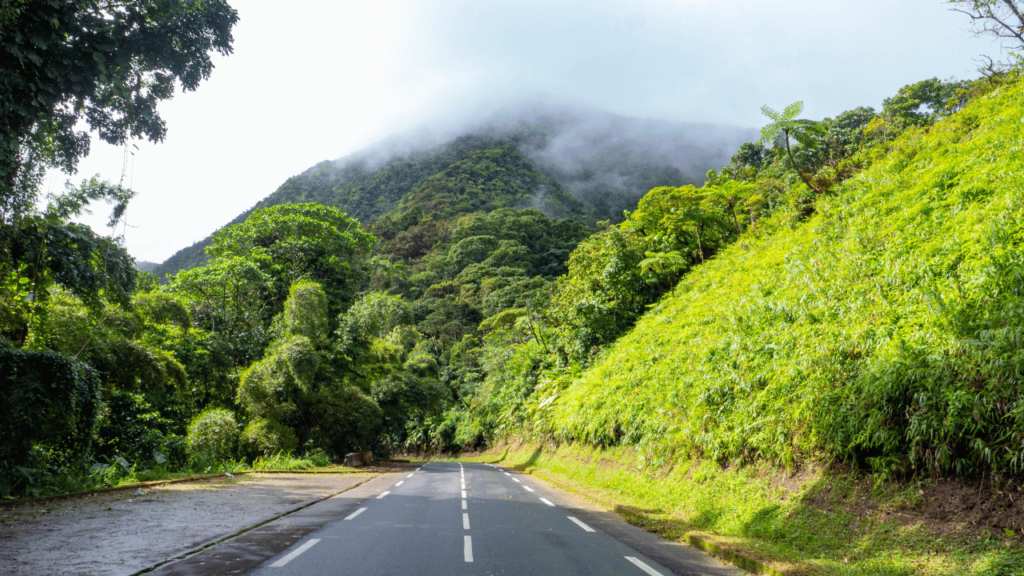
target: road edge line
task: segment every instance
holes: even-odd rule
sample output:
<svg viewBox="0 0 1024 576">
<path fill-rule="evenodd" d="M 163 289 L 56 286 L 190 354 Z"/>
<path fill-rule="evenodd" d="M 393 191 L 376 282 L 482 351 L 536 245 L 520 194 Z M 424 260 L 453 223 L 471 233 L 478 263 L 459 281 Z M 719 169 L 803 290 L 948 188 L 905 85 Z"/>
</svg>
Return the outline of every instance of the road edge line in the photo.
<svg viewBox="0 0 1024 576">
<path fill-rule="evenodd" d="M 680 539 L 683 543 L 700 550 L 712 556 L 717 557 L 738 567 L 754 574 L 773 576 L 790 576 L 789 573 L 771 567 L 762 562 L 711 542 L 692 534 L 684 534 Z M 522 470 L 567 491 L 581 495 L 607 508 L 625 521 L 629 522 L 619 514 L 617 510 L 620 505 L 609 502 L 583 489 L 568 485 L 543 475 L 533 470 Z"/>
</svg>

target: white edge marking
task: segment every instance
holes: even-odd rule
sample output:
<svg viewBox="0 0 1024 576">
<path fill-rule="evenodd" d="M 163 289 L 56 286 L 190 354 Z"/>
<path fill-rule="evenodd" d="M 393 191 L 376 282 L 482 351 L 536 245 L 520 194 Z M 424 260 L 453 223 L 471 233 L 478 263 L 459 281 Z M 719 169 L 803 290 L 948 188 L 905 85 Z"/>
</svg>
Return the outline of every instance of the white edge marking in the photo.
<svg viewBox="0 0 1024 576">
<path fill-rule="evenodd" d="M 470 528 L 470 523 L 468 513 L 463 513 L 463 529 L 465 530 L 469 530 Z"/>
<path fill-rule="evenodd" d="M 635 565 L 650 576 L 663 576 L 659 572 L 640 560 L 634 557 L 625 557 L 627 560 Z"/>
<path fill-rule="evenodd" d="M 544 498 L 540 498 L 541 501 L 549 506 L 555 507 L 555 504 L 548 500 Z"/>
<path fill-rule="evenodd" d="M 381 499 L 390 494 L 390 491 L 385 491 L 375 498 L 377 499 Z"/>
<path fill-rule="evenodd" d="M 575 517 L 568 516 L 569 521 L 570 520 L 587 532 L 595 532 L 595 530 Z"/>
<path fill-rule="evenodd" d="M 320 541 L 320 539 L 310 539 L 310 540 L 275 563 L 270 566 L 272 567 L 282 567 Z"/>
<path fill-rule="evenodd" d="M 464 561 L 468 563 L 473 563 L 473 558 L 471 536 L 467 535 L 464 538 Z"/>
<path fill-rule="evenodd" d="M 355 518 L 363 512 L 367 510 L 368 509 L 364 507 L 359 509 L 351 514 L 345 518 L 343 519 L 346 520 L 351 520 Z"/>
</svg>

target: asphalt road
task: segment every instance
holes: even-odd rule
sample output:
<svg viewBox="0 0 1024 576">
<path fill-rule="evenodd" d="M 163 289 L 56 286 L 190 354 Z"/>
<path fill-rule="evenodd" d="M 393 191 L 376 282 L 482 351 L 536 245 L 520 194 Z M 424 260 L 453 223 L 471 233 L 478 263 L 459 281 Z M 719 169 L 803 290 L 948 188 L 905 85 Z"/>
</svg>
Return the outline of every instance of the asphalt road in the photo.
<svg viewBox="0 0 1024 576">
<path fill-rule="evenodd" d="M 398 477 L 376 495 L 365 499 L 346 515 L 326 524 L 249 573 L 264 576 L 303 576 L 353 574 L 369 576 L 400 575 L 588 575 L 683 575 L 743 573 L 735 569 L 699 562 L 698 571 L 674 572 L 595 527 L 553 501 L 557 496 L 528 476 L 485 464 L 429 463 Z"/>
</svg>

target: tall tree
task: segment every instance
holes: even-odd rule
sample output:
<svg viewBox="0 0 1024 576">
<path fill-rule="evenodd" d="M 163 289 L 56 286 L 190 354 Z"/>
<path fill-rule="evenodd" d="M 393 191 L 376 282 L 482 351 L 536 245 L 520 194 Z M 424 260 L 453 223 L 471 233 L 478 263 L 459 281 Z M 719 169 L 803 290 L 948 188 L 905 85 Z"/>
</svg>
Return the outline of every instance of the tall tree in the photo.
<svg viewBox="0 0 1024 576">
<path fill-rule="evenodd" d="M 89 154 L 90 135 L 75 128 L 83 120 L 105 141 L 118 146 L 131 137 L 162 141 L 167 129 L 156 108 L 160 101 L 172 97 L 177 82 L 186 90 L 193 90 L 212 73 L 211 51 L 229 55 L 233 39 L 231 32 L 239 16 L 224 0 L 0 0 L 0 223 L 9 224 L 23 210 L 31 208 L 40 177 L 51 166 L 73 174 L 79 159 Z"/>
</svg>

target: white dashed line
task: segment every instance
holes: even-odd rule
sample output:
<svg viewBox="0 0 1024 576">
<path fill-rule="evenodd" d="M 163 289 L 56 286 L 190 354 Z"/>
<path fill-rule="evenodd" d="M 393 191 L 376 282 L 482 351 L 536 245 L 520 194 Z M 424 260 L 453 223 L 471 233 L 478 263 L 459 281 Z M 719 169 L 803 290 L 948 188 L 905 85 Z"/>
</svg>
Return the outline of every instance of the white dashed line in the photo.
<svg viewBox="0 0 1024 576">
<path fill-rule="evenodd" d="M 527 491 L 534 492 L 534 490 L 528 486 L 525 486 L 524 484 L 523 489 L 524 487 Z"/>
<path fill-rule="evenodd" d="M 632 563 L 649 575 L 652 576 L 662 576 L 661 574 L 640 560 L 634 557 L 625 557 L 628 561 Z"/>
<path fill-rule="evenodd" d="M 519 479 L 513 478 L 513 482 L 514 481 L 518 483 L 522 483 L 521 482 Z"/>
<path fill-rule="evenodd" d="M 468 534 L 464 538 L 464 558 L 465 562 L 469 563 L 473 562 L 473 558 L 471 538 Z"/>
<path fill-rule="evenodd" d="M 404 482 L 404 480 L 398 482 L 393 486 L 396 487 L 401 486 Z"/>
<path fill-rule="evenodd" d="M 511 476 L 511 474 L 507 472 L 505 472 L 503 473 L 507 476 Z"/>
<path fill-rule="evenodd" d="M 405 478 L 410 478 L 414 476 L 414 474 L 412 473 L 410 474 Z"/>
<path fill-rule="evenodd" d="M 462 501 L 462 509 L 465 510 L 467 509 L 467 502 L 464 498 Z"/>
<path fill-rule="evenodd" d="M 282 567 L 320 541 L 320 539 L 311 539 L 301 546 L 277 562 L 271 565 L 271 567 Z"/>
<path fill-rule="evenodd" d="M 375 499 L 381 499 L 390 494 L 390 491 L 386 491 L 382 493 Z"/>
<path fill-rule="evenodd" d="M 344 518 L 344 520 L 352 520 L 363 512 L 367 510 L 367 508 L 361 508 Z"/>
<path fill-rule="evenodd" d="M 463 513 L 463 526 L 464 530 L 469 530 L 470 528 L 470 523 L 468 513 Z"/>
<path fill-rule="evenodd" d="M 549 506 L 554 507 L 555 505 L 555 504 L 548 500 L 544 498 L 540 498 L 540 500 Z"/>
<path fill-rule="evenodd" d="M 587 532 L 595 532 L 595 530 L 576 518 L 568 515 L 568 519 L 576 524 Z"/>
<path fill-rule="evenodd" d="M 462 498 L 465 499 L 467 498 L 466 490 L 462 490 L 461 493 Z"/>
</svg>

